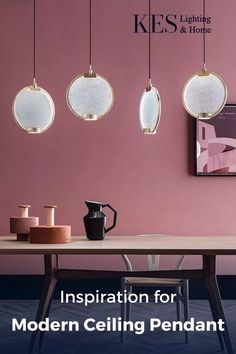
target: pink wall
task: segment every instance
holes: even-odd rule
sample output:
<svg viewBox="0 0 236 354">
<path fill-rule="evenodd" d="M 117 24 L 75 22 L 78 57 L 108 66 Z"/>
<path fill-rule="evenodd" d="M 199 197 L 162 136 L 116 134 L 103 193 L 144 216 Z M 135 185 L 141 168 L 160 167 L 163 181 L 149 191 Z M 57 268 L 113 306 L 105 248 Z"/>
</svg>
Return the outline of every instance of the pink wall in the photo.
<svg viewBox="0 0 236 354">
<path fill-rule="evenodd" d="M 144 136 L 140 131 L 138 117 L 139 98 L 147 82 L 147 36 L 133 34 L 133 14 L 146 12 L 147 0 L 94 0 L 94 70 L 110 79 L 115 92 L 115 104 L 109 116 L 99 122 L 84 122 L 72 115 L 67 107 L 65 99 L 66 88 L 74 76 L 88 70 L 87 59 L 87 0 L 38 0 L 37 67 L 38 84 L 46 88 L 53 96 L 56 107 L 56 120 L 49 131 L 39 136 L 29 136 L 17 128 L 11 113 L 12 99 L 18 90 L 32 82 L 31 71 L 31 56 L 32 0 L 1 0 L 0 5 L 0 33 L 1 55 L 0 87 L 1 93 L 0 107 L 1 129 L 0 157 L 1 165 L 0 194 L 1 217 L 0 234 L 9 234 L 9 216 L 17 213 L 16 205 L 20 203 L 32 203 L 32 214 L 39 215 L 42 221 L 46 219 L 42 207 L 45 203 L 55 203 L 59 206 L 56 217 L 57 222 L 71 224 L 74 234 L 84 234 L 82 218 L 86 211 L 83 201 L 89 199 L 107 201 L 117 209 L 119 218 L 115 234 L 162 233 L 192 235 L 236 235 L 235 178 L 196 178 L 189 169 L 189 160 L 194 160 L 193 143 L 193 120 L 187 118 L 181 103 L 181 92 L 185 81 L 190 74 L 201 69 L 201 36 L 184 34 L 157 34 L 153 36 L 153 82 L 159 89 L 162 99 L 162 118 L 157 136 Z M 236 11 L 236 0 L 229 0 L 223 4 L 222 0 L 208 0 L 208 13 L 213 19 L 213 33 L 209 36 L 207 51 L 209 68 L 224 75 L 229 91 L 229 103 L 236 103 L 235 67 L 236 59 L 235 41 L 236 25 L 234 15 Z M 41 271 L 41 257 L 0 257 L 0 273 L 36 273 Z M 201 14 L 201 0 L 161 0 L 153 2 L 153 13 Z M 122 264 L 119 257 L 99 258 L 95 259 L 99 266 L 119 268 Z M 234 257 L 229 257 L 226 261 L 219 257 L 219 273 L 234 273 Z M 72 265 L 89 265 L 90 258 L 71 257 L 62 262 Z M 190 259 L 187 262 L 197 265 L 199 261 Z"/>
</svg>

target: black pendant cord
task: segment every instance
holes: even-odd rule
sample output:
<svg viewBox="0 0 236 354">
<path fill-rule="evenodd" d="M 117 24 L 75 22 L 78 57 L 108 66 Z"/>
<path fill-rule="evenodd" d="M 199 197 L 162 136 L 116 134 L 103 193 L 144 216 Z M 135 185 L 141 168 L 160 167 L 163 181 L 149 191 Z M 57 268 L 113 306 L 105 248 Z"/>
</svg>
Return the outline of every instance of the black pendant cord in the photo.
<svg viewBox="0 0 236 354">
<path fill-rule="evenodd" d="M 203 69 L 206 70 L 206 0 L 203 0 Z"/>
<path fill-rule="evenodd" d="M 89 0 L 89 59 L 90 71 L 92 71 L 92 0 Z"/>
<path fill-rule="evenodd" d="M 34 85 L 36 85 L 36 0 L 33 0 L 33 77 Z"/>
<path fill-rule="evenodd" d="M 149 0 L 149 65 L 148 63 L 149 67 L 149 85 L 151 85 L 151 0 Z"/>
</svg>

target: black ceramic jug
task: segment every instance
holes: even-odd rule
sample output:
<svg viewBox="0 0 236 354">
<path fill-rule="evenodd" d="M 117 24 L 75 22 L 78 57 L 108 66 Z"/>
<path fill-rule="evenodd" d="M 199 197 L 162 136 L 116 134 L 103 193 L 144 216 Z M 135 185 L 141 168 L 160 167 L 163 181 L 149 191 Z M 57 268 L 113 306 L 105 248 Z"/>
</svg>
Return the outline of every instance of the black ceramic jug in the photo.
<svg viewBox="0 0 236 354">
<path fill-rule="evenodd" d="M 86 204 L 89 210 L 88 214 L 83 218 L 86 232 L 87 236 L 88 239 L 93 240 L 103 240 L 105 236 L 105 232 L 106 233 L 115 227 L 117 218 L 117 213 L 109 204 L 105 204 L 97 202 L 89 201 L 85 201 Z M 103 212 L 102 209 L 104 208 L 107 207 L 111 209 L 114 213 L 114 217 L 112 226 L 106 228 L 106 216 Z"/>
</svg>

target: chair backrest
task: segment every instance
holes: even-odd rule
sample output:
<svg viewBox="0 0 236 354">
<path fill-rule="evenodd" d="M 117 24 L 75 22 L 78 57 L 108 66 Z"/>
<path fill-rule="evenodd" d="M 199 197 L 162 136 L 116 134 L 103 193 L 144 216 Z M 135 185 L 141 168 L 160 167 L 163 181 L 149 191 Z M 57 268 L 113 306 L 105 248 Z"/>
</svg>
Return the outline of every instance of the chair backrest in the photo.
<svg viewBox="0 0 236 354">
<path fill-rule="evenodd" d="M 122 255 L 122 257 L 125 263 L 127 271 L 133 272 L 131 271 L 133 271 L 133 267 L 131 262 L 128 256 L 126 255 Z"/>
<path fill-rule="evenodd" d="M 148 255 L 147 258 L 148 266 L 148 270 L 152 271 L 159 270 L 160 270 L 160 255 Z"/>
<path fill-rule="evenodd" d="M 156 271 L 160 270 L 160 255 L 147 255 L 148 270 L 151 271 Z M 130 258 L 126 255 L 122 255 L 124 261 L 126 265 L 127 271 L 133 271 L 133 267 Z M 175 270 L 180 270 L 184 261 L 185 255 L 182 255 L 178 257 L 175 267 Z M 137 235 L 140 236 L 146 236 L 144 235 Z"/>
<path fill-rule="evenodd" d="M 149 255 L 147 256 L 148 260 L 148 270 L 152 271 L 159 270 L 160 270 L 160 260 L 161 256 L 159 255 Z M 175 266 L 175 270 L 180 270 L 182 266 L 185 256 L 186 255 L 182 255 L 180 256 L 179 256 L 176 262 Z"/>
<path fill-rule="evenodd" d="M 160 260 L 161 256 L 159 255 L 147 255 L 148 269 L 150 271 L 156 271 L 160 270 Z M 127 271 L 133 271 L 133 267 L 132 263 L 130 259 L 127 255 L 122 255 L 122 257 L 125 263 Z M 182 266 L 185 256 L 186 255 L 182 255 L 178 257 L 175 267 L 175 270 L 180 270 Z"/>
</svg>

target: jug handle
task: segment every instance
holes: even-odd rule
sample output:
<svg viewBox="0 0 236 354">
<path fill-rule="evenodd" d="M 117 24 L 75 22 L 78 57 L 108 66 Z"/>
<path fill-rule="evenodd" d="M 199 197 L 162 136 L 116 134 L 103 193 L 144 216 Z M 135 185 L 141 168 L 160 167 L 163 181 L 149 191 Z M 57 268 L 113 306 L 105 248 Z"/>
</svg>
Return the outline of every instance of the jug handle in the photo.
<svg viewBox="0 0 236 354">
<path fill-rule="evenodd" d="M 112 226 L 111 226 L 107 228 L 105 228 L 105 233 L 106 233 L 112 229 L 116 226 L 117 217 L 117 213 L 115 209 L 113 208 L 108 204 L 106 204 L 102 205 L 103 208 L 107 207 L 113 211 L 114 213 L 114 217 Z"/>
</svg>

